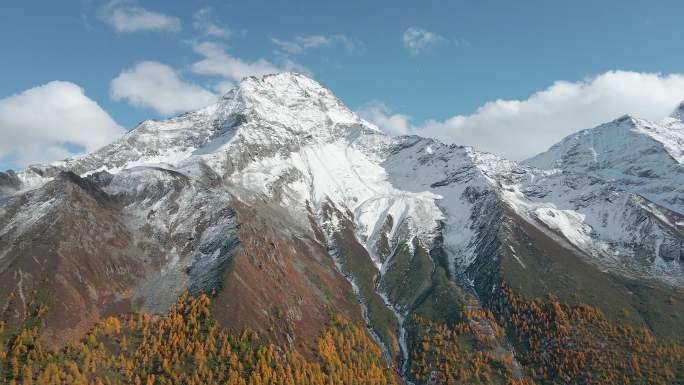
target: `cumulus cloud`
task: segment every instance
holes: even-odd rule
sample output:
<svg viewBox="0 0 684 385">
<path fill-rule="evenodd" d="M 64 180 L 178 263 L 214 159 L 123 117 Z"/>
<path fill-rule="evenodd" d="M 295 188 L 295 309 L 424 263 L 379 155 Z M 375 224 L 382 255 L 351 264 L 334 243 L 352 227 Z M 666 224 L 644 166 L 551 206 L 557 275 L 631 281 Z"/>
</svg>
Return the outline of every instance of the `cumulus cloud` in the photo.
<svg viewBox="0 0 684 385">
<path fill-rule="evenodd" d="M 230 81 L 238 81 L 247 76 L 257 76 L 286 71 L 292 71 L 307 72 L 305 68 L 291 61 L 286 61 L 283 66 L 277 66 L 264 59 L 259 59 L 253 62 L 247 62 L 239 58 L 232 56 L 226 52 L 220 44 L 209 42 L 193 44 L 194 51 L 203 57 L 201 60 L 191 65 L 191 71 L 200 75 L 221 76 Z"/>
<path fill-rule="evenodd" d="M 128 33 L 142 31 L 158 31 L 177 32 L 181 30 L 181 23 L 179 18 L 170 16 L 157 12 L 147 10 L 129 1 L 121 0 L 113 0 L 106 4 L 102 10 L 102 17 L 108 23 L 118 32 L 123 33 Z"/>
<path fill-rule="evenodd" d="M 207 83 L 205 87 L 185 81 L 177 70 L 165 64 L 153 61 L 142 62 L 129 69 L 124 70 L 111 81 L 111 97 L 118 101 L 123 100 L 135 106 L 154 109 L 164 116 L 197 109 L 213 103 L 220 95 L 225 93 L 244 77 L 262 75 L 287 71 L 296 71 L 306 73 L 306 69 L 291 61 L 285 61 L 282 66 L 278 66 L 264 59 L 248 62 L 227 53 L 221 44 L 213 42 L 193 43 L 193 50 L 203 58 L 192 64 L 189 69 L 195 74 L 217 78 L 204 79 Z"/>
<path fill-rule="evenodd" d="M 433 32 L 417 27 L 410 27 L 403 33 L 403 40 L 404 46 L 408 49 L 410 54 L 415 56 L 440 43 L 447 40 L 442 36 Z"/>
<path fill-rule="evenodd" d="M 222 95 L 226 93 L 231 89 L 236 86 L 236 83 L 227 80 L 223 80 L 214 84 L 212 87 L 216 92 Z"/>
<path fill-rule="evenodd" d="M 361 107 L 357 112 L 361 116 L 365 119 L 375 124 L 385 132 L 393 136 L 406 135 L 411 134 L 414 128 L 411 125 L 409 116 L 401 114 L 392 114 L 390 109 L 385 103 L 378 101 L 373 101 Z"/>
<path fill-rule="evenodd" d="M 29 89 L 19 94 L 0 99 L 0 128 L 2 132 L 2 139 L 0 143 L 0 158 L 10 159 L 20 168 L 32 163 L 55 161 L 83 151 L 93 151 L 119 137 L 125 132 L 97 103 L 86 96 L 82 88 L 73 83 L 62 81 L 53 81 L 44 85 Z"/>
<path fill-rule="evenodd" d="M 137 64 L 133 68 L 122 71 L 116 78 L 111 81 L 111 95 L 114 100 L 125 100 L 134 106 L 151 108 L 163 115 L 168 115 L 193 110 L 210 104 L 216 100 L 218 96 L 214 93 L 199 86 L 184 81 L 177 72 L 171 67 L 162 63 L 151 61 L 146 61 Z"/>
<path fill-rule="evenodd" d="M 213 21 L 211 17 L 212 11 L 212 7 L 204 7 L 197 11 L 194 16 L 193 27 L 205 36 L 219 38 L 227 38 L 232 35 L 232 31 L 226 27 L 220 26 Z"/>
<path fill-rule="evenodd" d="M 564 137 L 579 130 L 596 126 L 625 114 L 629 114 L 651 120 L 659 120 L 669 115 L 684 98 L 684 74 L 665 75 L 622 71 L 611 71 L 601 75 L 576 82 L 558 81 L 546 89 L 538 92 L 523 100 L 497 100 L 486 103 L 469 115 L 458 115 L 442 121 L 429 120 L 420 125 L 412 125 L 409 116 L 390 113 L 386 110 L 376 109 L 374 114 L 365 114 L 368 119 L 390 133 L 406 131 L 424 136 L 434 137 L 446 142 L 472 146 L 479 150 L 488 151 L 516 160 L 522 160 L 543 151 Z"/>
<path fill-rule="evenodd" d="M 341 34 L 337 34 L 328 36 L 322 35 L 297 36 L 290 40 L 283 40 L 272 38 L 271 41 L 282 51 L 288 54 L 301 54 L 310 49 L 313 49 L 330 46 L 334 44 L 341 44 L 348 51 L 353 51 L 356 46 L 352 40 Z"/>
</svg>

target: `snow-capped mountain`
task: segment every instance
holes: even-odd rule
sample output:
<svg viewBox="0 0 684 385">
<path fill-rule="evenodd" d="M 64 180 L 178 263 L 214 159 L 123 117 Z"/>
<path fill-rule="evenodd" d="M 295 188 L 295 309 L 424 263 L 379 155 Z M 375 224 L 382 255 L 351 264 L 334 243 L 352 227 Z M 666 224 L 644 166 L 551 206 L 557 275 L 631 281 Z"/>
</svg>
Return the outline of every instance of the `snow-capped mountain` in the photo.
<svg viewBox="0 0 684 385">
<path fill-rule="evenodd" d="M 673 287 L 684 288 L 684 230 L 683 107 L 662 125 L 628 117 L 570 136 L 546 152 L 521 165 L 487 153 L 414 136 L 391 138 L 344 106 L 329 90 L 303 75 L 288 73 L 246 78 L 213 105 L 164 121 L 146 121 L 117 141 L 93 153 L 48 165 L 35 165 L 21 172 L 0 173 L 0 246 L 1 308 L 8 309 L 27 307 L 26 295 L 47 281 L 59 286 L 75 303 L 103 314 L 126 307 L 162 312 L 182 290 L 218 290 L 219 317 L 229 326 L 250 326 L 284 343 L 307 339 L 325 324 L 324 306 L 364 320 L 391 360 L 407 364 L 412 338 L 406 320 L 415 313 L 441 322 L 464 316 L 459 309 L 485 306 L 503 282 L 522 283 L 532 292 L 582 293 L 584 300 L 598 306 L 630 308 L 642 318 L 634 287 L 647 286 L 662 295 Z M 53 315 L 69 332 L 55 337 L 56 342 L 87 330 L 91 321 L 64 317 L 73 307 L 67 304 Z M 510 350 L 504 337 L 493 349 Z M 593 288 L 587 281 L 602 281 Z"/>
<path fill-rule="evenodd" d="M 625 190 L 637 193 L 662 206 L 679 213 L 684 214 L 684 104 L 680 106 L 671 116 L 660 123 L 656 123 L 628 116 L 624 116 L 612 122 L 568 136 L 545 152 L 530 159 L 524 163 L 543 169 L 559 169 L 569 172 L 594 176 L 613 183 Z"/>
</svg>

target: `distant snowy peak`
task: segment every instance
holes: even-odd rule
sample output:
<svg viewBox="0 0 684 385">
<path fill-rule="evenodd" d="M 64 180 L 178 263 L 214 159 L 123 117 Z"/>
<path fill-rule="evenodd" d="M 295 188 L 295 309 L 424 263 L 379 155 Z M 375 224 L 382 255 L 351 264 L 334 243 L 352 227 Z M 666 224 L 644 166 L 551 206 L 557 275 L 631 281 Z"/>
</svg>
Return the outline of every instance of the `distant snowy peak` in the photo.
<svg viewBox="0 0 684 385">
<path fill-rule="evenodd" d="M 656 123 L 628 116 L 624 116 L 613 121 L 591 129 L 580 131 L 565 138 L 545 152 L 525 161 L 527 165 L 542 169 L 558 169 L 568 172 L 591 175 L 616 184 L 622 189 L 640 194 L 650 200 L 676 212 L 684 214 L 684 124 L 670 120 L 660 123 Z"/>
<path fill-rule="evenodd" d="M 594 128 L 579 131 L 564 138 L 545 152 L 537 155 L 525 161 L 529 165 L 543 169 L 565 169 L 569 167 L 587 169 L 587 170 L 607 167 L 606 162 L 611 162 L 620 157 L 626 155 L 623 146 L 636 140 L 647 146 L 651 145 L 652 139 L 648 136 L 642 135 L 637 129 L 640 123 L 636 118 L 626 115 L 611 122 L 603 124 Z"/>
</svg>

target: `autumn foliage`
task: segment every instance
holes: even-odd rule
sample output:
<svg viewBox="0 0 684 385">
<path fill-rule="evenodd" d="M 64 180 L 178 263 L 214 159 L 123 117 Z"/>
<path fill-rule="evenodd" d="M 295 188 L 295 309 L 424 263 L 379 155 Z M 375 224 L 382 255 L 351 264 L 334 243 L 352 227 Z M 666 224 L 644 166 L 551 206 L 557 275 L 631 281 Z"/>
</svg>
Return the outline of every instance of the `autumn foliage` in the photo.
<svg viewBox="0 0 684 385">
<path fill-rule="evenodd" d="M 37 329 L 25 329 L 5 342 L 5 346 L 0 347 L 0 372 L 3 383 L 47 385 L 58 384 L 123 384 L 150 385 L 177 384 L 266 385 L 397 384 L 397 378 L 393 370 L 388 368 L 379 349 L 364 329 L 338 316 L 331 320 L 330 327 L 320 338 L 313 358 L 306 358 L 298 352 L 282 349 L 263 341 L 252 332 L 230 333 L 218 327 L 211 317 L 210 297 L 203 295 L 195 298 L 185 293 L 164 317 L 153 317 L 142 313 L 121 318 L 111 317 L 102 320 L 84 340 L 57 352 L 48 351 L 42 348 Z"/>
<path fill-rule="evenodd" d="M 394 385 L 402 382 L 395 369 L 388 367 L 382 352 L 365 328 L 338 316 L 333 316 L 326 331 L 320 336 L 314 349 L 306 355 L 270 344 L 248 330 L 233 332 L 218 327 L 212 317 L 210 297 L 203 295 L 194 297 L 186 293 L 161 317 L 142 313 L 102 319 L 83 340 L 56 352 L 43 348 L 38 327 L 25 328 L 13 334 L 0 321 L 0 383 L 13 385 L 82 384 L 108 385 L 123 384 L 148 385 L 182 384 L 261 385 Z M 527 299 L 503 284 L 494 295 L 488 310 L 478 308 L 464 309 L 462 322 L 451 324 L 437 323 L 414 315 L 408 320 L 410 357 L 405 376 L 416 385 L 495 384 L 503 385 L 566 384 L 684 384 L 684 346 L 660 341 L 645 328 L 637 328 L 608 321 L 599 310 L 586 305 L 568 306 L 553 296 L 541 299 Z"/>
<path fill-rule="evenodd" d="M 611 322 L 597 309 L 584 304 L 572 306 L 563 303 L 553 295 L 536 299 L 525 298 L 504 284 L 494 294 L 489 310 L 464 311 L 464 321 L 452 324 L 441 324 L 415 316 L 411 320 L 411 327 L 414 333 L 408 377 L 418 385 L 431 384 L 447 385 L 464 384 L 513 384 L 517 385 L 546 384 L 550 385 L 571 384 L 618 385 L 627 384 L 684 384 L 684 347 L 676 343 L 659 340 L 645 327 L 637 327 Z M 514 356 L 504 354 L 503 346 L 513 352 Z"/>
<path fill-rule="evenodd" d="M 506 330 L 516 347 L 516 357 L 525 368 L 527 375 L 542 384 L 684 384 L 684 347 L 675 343 L 664 343 L 656 339 L 647 328 L 616 324 L 610 321 L 597 309 L 586 305 L 570 306 L 563 304 L 553 294 L 543 299 L 527 299 L 515 293 L 510 287 L 503 285 L 492 307 L 498 321 Z"/>
<path fill-rule="evenodd" d="M 432 383 L 449 385 L 462 384 L 513 384 L 515 380 L 515 374 L 512 369 L 510 358 L 503 355 L 498 356 L 494 350 L 482 345 L 492 342 L 487 341 L 488 337 L 480 335 L 470 322 L 459 323 L 452 325 L 436 323 L 414 315 L 411 321 L 413 329 L 418 333 L 412 348 L 411 361 L 409 368 L 409 378 L 420 385 Z"/>
</svg>

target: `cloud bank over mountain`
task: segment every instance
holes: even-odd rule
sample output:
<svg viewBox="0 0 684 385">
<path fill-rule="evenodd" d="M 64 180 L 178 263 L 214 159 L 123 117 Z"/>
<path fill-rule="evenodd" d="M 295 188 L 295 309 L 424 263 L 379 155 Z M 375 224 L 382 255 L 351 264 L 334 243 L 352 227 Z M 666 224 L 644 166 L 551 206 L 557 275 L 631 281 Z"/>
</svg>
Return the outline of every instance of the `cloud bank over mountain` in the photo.
<svg viewBox="0 0 684 385">
<path fill-rule="evenodd" d="M 0 159 L 5 158 L 22 167 L 32 163 L 57 160 L 79 153 L 92 151 L 116 139 L 127 131 L 117 124 L 97 103 L 86 96 L 83 89 L 74 83 L 63 81 L 53 81 L 46 84 L 29 89 L 19 94 L 0 99 L 0 125 L 3 135 L 0 144 Z"/>
<path fill-rule="evenodd" d="M 622 71 L 611 71 L 578 82 L 556 81 L 546 89 L 535 93 L 525 100 L 505 100 L 499 99 L 485 103 L 470 115 L 457 115 L 444 120 L 428 120 L 420 124 L 413 123 L 408 115 L 390 112 L 386 106 L 377 103 L 361 108 L 361 114 L 387 132 L 393 134 L 404 134 L 413 133 L 439 139 L 446 142 L 472 146 L 476 149 L 495 153 L 514 160 L 521 160 L 543 151 L 562 138 L 581 129 L 590 128 L 625 114 L 631 114 L 652 120 L 664 119 L 684 98 L 684 74 L 667 75 Z"/>
</svg>

